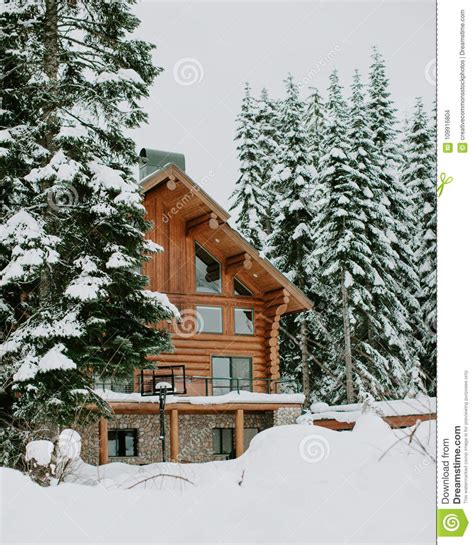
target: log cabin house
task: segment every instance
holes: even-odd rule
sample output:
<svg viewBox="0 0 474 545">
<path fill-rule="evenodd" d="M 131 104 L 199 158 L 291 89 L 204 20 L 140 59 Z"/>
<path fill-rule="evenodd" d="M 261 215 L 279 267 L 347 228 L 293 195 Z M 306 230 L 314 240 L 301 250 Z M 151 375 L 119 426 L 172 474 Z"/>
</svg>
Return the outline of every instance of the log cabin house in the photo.
<svg viewBox="0 0 474 545">
<path fill-rule="evenodd" d="M 160 354 L 156 359 L 156 370 L 138 373 L 129 384 L 101 384 L 115 415 L 109 421 L 103 420 L 85 434 L 83 457 L 88 462 L 101 464 L 114 461 L 143 464 L 161 461 L 164 454 L 160 437 L 164 423 L 166 434 L 163 443 L 167 457 L 173 461 L 194 462 L 224 459 L 242 454 L 255 434 L 273 425 L 292 423 L 300 415 L 303 398 L 301 394 L 283 394 L 279 366 L 280 318 L 288 313 L 297 313 L 311 308 L 312 303 L 300 290 L 258 253 L 228 222 L 230 215 L 185 173 L 184 155 L 145 149 L 140 152 L 140 176 L 147 216 L 155 224 L 148 237 L 163 247 L 164 252 L 155 255 L 145 266 L 151 289 L 165 294 L 180 311 L 181 321 L 169 325 L 172 336 L 173 352 Z M 160 423 L 160 404 L 156 394 L 157 385 L 173 385 L 168 394 Z"/>
</svg>

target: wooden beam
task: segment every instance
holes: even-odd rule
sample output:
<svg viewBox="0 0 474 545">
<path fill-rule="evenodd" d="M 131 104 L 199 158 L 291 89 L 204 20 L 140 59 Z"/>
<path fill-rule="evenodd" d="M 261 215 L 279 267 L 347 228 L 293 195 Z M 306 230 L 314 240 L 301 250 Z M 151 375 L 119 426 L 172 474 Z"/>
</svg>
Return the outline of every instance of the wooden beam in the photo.
<svg viewBox="0 0 474 545">
<path fill-rule="evenodd" d="M 234 413 L 238 410 L 254 413 L 272 411 L 281 408 L 292 408 L 301 407 L 301 403 L 238 403 L 201 405 L 188 403 L 174 403 L 172 404 L 167 404 L 166 409 L 168 413 L 172 410 L 177 410 L 181 413 L 190 414 L 205 414 L 228 413 Z M 109 404 L 115 414 L 159 414 L 160 410 L 158 402 L 140 402 L 136 403 L 130 402 L 110 402 Z"/>
<path fill-rule="evenodd" d="M 252 267 L 252 260 L 250 255 L 246 252 L 242 252 L 233 256 L 228 257 L 225 262 L 225 270 L 227 274 L 231 275 L 235 275 L 240 272 L 246 270 L 250 270 Z"/>
<path fill-rule="evenodd" d="M 209 212 L 201 215 L 186 222 L 186 234 L 189 235 L 197 230 L 202 226 L 212 229 L 218 229 L 219 225 L 218 215 L 213 212 Z"/>
<path fill-rule="evenodd" d="M 179 462 L 179 418 L 177 409 L 172 409 L 170 412 L 170 456 L 172 462 Z"/>
<path fill-rule="evenodd" d="M 108 463 L 108 421 L 104 418 L 99 419 L 99 465 L 103 465 Z"/>
<path fill-rule="evenodd" d="M 242 455 L 244 451 L 244 413 L 243 409 L 238 409 L 235 413 L 235 440 L 236 458 Z"/>
</svg>

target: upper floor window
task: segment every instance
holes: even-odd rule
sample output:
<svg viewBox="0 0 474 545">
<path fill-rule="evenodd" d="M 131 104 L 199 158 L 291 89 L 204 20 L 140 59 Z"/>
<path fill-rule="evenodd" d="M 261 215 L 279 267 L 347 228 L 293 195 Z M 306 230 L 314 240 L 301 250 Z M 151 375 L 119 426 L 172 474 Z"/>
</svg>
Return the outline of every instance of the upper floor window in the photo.
<svg viewBox="0 0 474 545">
<path fill-rule="evenodd" d="M 221 293 L 222 281 L 221 266 L 218 261 L 196 242 L 195 243 L 195 265 L 196 287 L 196 292 L 207 293 Z"/>
<path fill-rule="evenodd" d="M 254 314 L 252 309 L 248 309 L 236 308 L 234 311 L 234 326 L 235 334 L 240 335 L 254 335 Z"/>
<path fill-rule="evenodd" d="M 245 296 L 251 296 L 253 295 L 251 291 L 240 281 L 236 278 L 234 278 L 234 295 Z"/>
<path fill-rule="evenodd" d="M 223 329 L 222 308 L 220 307 L 200 306 L 196 306 L 197 318 L 197 332 L 202 333 L 222 333 Z"/>
</svg>

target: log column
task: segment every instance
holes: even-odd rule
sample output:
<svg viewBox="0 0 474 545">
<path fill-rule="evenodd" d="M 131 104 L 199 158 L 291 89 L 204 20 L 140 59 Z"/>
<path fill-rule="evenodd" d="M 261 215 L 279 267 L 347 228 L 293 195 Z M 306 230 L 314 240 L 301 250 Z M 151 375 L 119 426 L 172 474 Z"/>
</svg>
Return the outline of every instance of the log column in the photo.
<svg viewBox="0 0 474 545">
<path fill-rule="evenodd" d="M 278 344 L 279 340 L 280 324 L 281 316 L 286 312 L 290 298 L 288 290 L 282 288 L 265 294 L 264 299 L 265 304 L 262 315 L 265 321 L 264 329 L 265 343 L 265 356 L 268 372 L 268 379 L 277 380 L 280 378 L 279 361 L 279 348 Z"/>
<path fill-rule="evenodd" d="M 99 465 L 103 465 L 108 463 L 108 421 L 104 418 L 99 419 Z"/>
<path fill-rule="evenodd" d="M 170 457 L 172 462 L 179 462 L 179 416 L 177 409 L 172 409 L 170 412 Z"/>
<path fill-rule="evenodd" d="M 236 458 L 242 455 L 244 451 L 244 413 L 243 409 L 237 409 L 235 415 L 235 426 Z"/>
</svg>

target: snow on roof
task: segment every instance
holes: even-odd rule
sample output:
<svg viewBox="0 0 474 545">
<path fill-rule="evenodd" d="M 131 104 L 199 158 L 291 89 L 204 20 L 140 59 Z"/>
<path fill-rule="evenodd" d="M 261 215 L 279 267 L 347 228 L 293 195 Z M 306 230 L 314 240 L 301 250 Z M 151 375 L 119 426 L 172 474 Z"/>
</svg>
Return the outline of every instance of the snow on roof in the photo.
<svg viewBox="0 0 474 545">
<path fill-rule="evenodd" d="M 420 395 L 415 398 L 407 398 L 400 400 L 388 400 L 373 402 L 372 405 L 376 413 L 382 417 L 395 416 L 420 415 L 436 413 L 436 398 Z M 299 417 L 305 420 L 329 420 L 333 419 L 342 422 L 356 422 L 362 413 L 362 403 L 331 406 L 325 403 L 313 403 L 310 408 L 311 412 Z"/>
<path fill-rule="evenodd" d="M 226 394 L 213 396 L 177 396 L 169 395 L 166 399 L 166 404 L 187 403 L 194 405 L 205 405 L 237 403 L 270 403 L 293 404 L 302 404 L 304 401 L 304 394 L 267 394 L 261 393 L 232 391 Z M 139 393 L 121 393 L 99 389 L 94 392 L 108 402 L 147 403 L 152 402 L 159 403 L 159 396 L 143 396 Z"/>
</svg>

